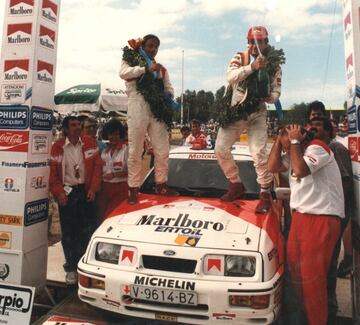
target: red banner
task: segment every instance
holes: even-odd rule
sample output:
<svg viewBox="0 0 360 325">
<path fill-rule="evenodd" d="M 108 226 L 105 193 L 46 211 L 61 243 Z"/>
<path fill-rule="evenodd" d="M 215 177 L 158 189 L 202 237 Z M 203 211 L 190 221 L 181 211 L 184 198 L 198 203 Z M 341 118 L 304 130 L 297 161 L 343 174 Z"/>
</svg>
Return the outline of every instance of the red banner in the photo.
<svg viewBox="0 0 360 325">
<path fill-rule="evenodd" d="M 28 152 L 29 138 L 29 131 L 5 131 L 1 130 L 0 133 L 0 153 L 1 151 L 20 152 Z"/>
</svg>

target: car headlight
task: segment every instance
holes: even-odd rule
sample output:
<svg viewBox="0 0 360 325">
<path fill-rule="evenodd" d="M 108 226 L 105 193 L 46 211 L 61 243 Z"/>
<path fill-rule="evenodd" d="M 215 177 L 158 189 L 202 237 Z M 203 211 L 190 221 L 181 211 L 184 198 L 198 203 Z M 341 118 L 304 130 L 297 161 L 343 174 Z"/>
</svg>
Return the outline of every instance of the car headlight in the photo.
<svg viewBox="0 0 360 325">
<path fill-rule="evenodd" d="M 256 258 L 252 256 L 236 256 L 232 255 L 230 256 L 225 256 L 225 276 L 235 276 L 250 277 L 254 275 L 255 274 L 256 266 Z"/>
<path fill-rule="evenodd" d="M 251 277 L 255 275 L 256 269 L 256 256 L 236 255 L 218 255 L 212 254 L 204 256 L 203 269 L 204 273 L 210 275 L 216 275 L 238 277 Z"/>
<path fill-rule="evenodd" d="M 121 247 L 120 245 L 111 244 L 111 243 L 98 242 L 96 248 L 95 259 L 99 261 L 108 263 L 117 264 L 119 263 L 119 258 Z"/>
</svg>

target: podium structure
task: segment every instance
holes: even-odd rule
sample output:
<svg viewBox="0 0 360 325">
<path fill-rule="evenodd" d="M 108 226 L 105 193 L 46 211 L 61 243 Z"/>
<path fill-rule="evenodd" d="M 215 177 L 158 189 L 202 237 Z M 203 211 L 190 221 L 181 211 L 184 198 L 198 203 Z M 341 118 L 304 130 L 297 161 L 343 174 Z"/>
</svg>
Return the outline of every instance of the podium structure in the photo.
<svg viewBox="0 0 360 325">
<path fill-rule="evenodd" d="M 0 282 L 38 287 L 43 286 L 46 280 L 47 254 L 49 171 L 49 163 L 51 144 L 51 135 L 53 119 L 54 93 L 60 0 L 5 0 L 5 9 L 0 68 L 0 264 Z"/>
</svg>

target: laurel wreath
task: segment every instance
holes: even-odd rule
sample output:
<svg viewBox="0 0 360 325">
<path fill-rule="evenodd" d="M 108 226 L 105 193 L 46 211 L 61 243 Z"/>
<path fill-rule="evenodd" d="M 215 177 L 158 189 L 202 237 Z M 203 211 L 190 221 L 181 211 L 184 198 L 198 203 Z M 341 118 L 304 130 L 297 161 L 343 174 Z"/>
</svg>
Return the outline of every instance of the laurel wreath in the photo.
<svg viewBox="0 0 360 325">
<path fill-rule="evenodd" d="M 164 84 L 162 78 L 153 78 L 153 74 L 147 70 L 147 64 L 144 58 L 136 51 L 127 46 L 123 48 L 123 59 L 129 66 L 133 67 L 135 66 L 146 67 L 146 73 L 136 80 L 137 91 L 143 96 L 145 101 L 149 104 L 151 111 L 155 119 L 166 124 L 167 126 L 171 126 L 174 112 L 169 103 L 165 101 Z"/>
<path fill-rule="evenodd" d="M 239 120 L 247 120 L 248 116 L 259 109 L 259 104 L 264 101 L 265 97 L 261 94 L 261 89 L 264 85 L 259 85 L 259 75 L 260 71 L 258 70 L 245 79 L 241 84 L 242 88 L 247 89 L 248 93 L 244 102 L 231 106 L 233 92 L 233 88 L 230 84 L 227 88 L 226 92 L 220 103 L 221 110 L 219 113 L 219 122 L 222 127 L 228 127 L 230 124 Z M 280 65 L 284 64 L 286 61 L 284 51 L 281 49 L 277 50 L 273 47 L 269 45 L 266 56 L 268 62 L 267 67 L 263 69 L 262 73 L 267 73 L 270 81 L 275 77 L 276 72 Z"/>
</svg>

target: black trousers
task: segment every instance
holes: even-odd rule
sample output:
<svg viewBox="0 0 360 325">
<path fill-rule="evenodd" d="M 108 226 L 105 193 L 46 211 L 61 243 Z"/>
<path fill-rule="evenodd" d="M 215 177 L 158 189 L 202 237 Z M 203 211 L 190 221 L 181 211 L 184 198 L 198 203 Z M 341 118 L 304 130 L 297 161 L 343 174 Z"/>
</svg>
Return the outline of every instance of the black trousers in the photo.
<svg viewBox="0 0 360 325">
<path fill-rule="evenodd" d="M 60 221 L 62 236 L 61 240 L 65 257 L 66 263 L 63 265 L 66 272 L 76 271 L 78 262 L 85 252 L 87 246 L 92 234 L 98 226 L 97 207 L 95 202 L 87 202 L 85 188 L 82 184 L 78 186 L 74 187 L 68 197 L 68 204 L 65 206 L 59 206 Z"/>
</svg>

